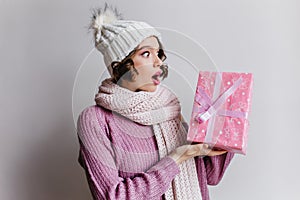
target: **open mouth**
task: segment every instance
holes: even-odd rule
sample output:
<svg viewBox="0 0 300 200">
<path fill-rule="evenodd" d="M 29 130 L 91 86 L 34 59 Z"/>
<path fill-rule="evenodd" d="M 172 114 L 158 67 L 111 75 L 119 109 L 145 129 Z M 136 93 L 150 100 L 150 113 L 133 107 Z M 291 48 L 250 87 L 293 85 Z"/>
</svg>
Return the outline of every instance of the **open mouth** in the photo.
<svg viewBox="0 0 300 200">
<path fill-rule="evenodd" d="M 156 85 L 160 84 L 161 78 L 161 76 L 162 72 L 160 71 L 156 72 L 152 77 L 153 83 Z"/>
</svg>

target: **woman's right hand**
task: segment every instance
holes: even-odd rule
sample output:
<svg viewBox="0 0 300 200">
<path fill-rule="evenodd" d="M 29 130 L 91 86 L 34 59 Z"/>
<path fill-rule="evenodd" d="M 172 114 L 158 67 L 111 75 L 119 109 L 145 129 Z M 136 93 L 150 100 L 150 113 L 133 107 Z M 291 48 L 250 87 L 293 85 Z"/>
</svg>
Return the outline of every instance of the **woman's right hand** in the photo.
<svg viewBox="0 0 300 200">
<path fill-rule="evenodd" d="M 191 144 L 187 145 L 184 145 L 177 148 L 171 152 L 168 156 L 172 158 L 178 165 L 187 160 L 194 157 L 199 156 L 214 156 L 223 154 L 227 152 L 228 151 L 222 150 L 214 150 L 210 149 L 208 144 Z"/>
</svg>

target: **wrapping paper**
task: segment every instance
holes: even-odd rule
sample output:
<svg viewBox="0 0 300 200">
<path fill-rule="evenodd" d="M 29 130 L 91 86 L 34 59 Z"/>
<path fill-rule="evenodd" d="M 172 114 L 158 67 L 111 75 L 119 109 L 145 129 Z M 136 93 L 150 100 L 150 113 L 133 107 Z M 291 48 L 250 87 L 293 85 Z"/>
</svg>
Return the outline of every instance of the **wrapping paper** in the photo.
<svg viewBox="0 0 300 200">
<path fill-rule="evenodd" d="M 206 143 L 215 149 L 223 149 L 235 153 L 246 154 L 248 129 L 249 125 L 248 117 L 251 107 L 253 76 L 251 73 L 223 72 L 216 72 L 200 71 L 195 95 L 192 113 L 187 138 L 188 141 Z"/>
</svg>

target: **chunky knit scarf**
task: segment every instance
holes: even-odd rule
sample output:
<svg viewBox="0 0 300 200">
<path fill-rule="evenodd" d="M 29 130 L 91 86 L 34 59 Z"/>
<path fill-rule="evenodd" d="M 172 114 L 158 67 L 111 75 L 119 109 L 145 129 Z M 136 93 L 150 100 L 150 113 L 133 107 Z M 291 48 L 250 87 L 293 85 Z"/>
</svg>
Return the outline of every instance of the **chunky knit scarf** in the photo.
<svg viewBox="0 0 300 200">
<path fill-rule="evenodd" d="M 138 92 L 134 92 L 119 86 L 111 81 L 113 79 L 107 79 L 103 81 L 95 98 L 96 104 L 104 107 L 105 108 L 114 111 L 135 122 L 145 125 L 153 125 L 154 134 L 157 141 L 160 159 L 166 156 L 177 147 L 186 143 L 186 132 L 180 120 L 180 105 L 176 96 L 167 88 L 161 85 L 158 86 L 155 92 L 146 92 L 142 91 Z M 179 165 L 180 172 L 171 183 L 165 194 L 166 199 L 174 199 L 185 200 L 201 199 L 201 192 L 199 186 L 195 163 L 194 159 L 190 159 Z"/>
</svg>

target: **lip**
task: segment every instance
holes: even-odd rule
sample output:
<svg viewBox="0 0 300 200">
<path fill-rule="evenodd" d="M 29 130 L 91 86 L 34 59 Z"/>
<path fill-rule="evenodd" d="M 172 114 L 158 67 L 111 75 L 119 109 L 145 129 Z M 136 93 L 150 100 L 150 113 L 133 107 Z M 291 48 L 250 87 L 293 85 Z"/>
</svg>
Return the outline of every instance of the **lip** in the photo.
<svg viewBox="0 0 300 200">
<path fill-rule="evenodd" d="M 155 85 L 159 85 L 160 83 L 160 79 L 159 81 L 160 76 L 162 73 L 162 71 L 159 71 L 155 73 L 152 77 L 153 82 Z"/>
<path fill-rule="evenodd" d="M 160 81 L 155 79 L 153 79 L 153 83 L 156 85 L 159 85 L 160 83 Z"/>
<path fill-rule="evenodd" d="M 162 74 L 162 71 L 159 71 L 154 74 L 154 75 L 159 76 Z"/>
</svg>

